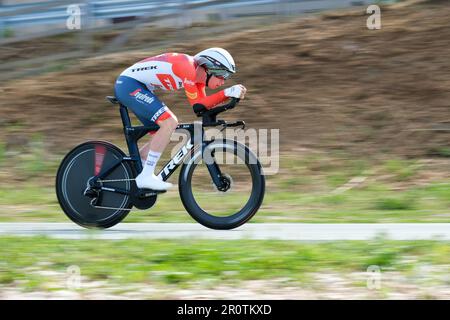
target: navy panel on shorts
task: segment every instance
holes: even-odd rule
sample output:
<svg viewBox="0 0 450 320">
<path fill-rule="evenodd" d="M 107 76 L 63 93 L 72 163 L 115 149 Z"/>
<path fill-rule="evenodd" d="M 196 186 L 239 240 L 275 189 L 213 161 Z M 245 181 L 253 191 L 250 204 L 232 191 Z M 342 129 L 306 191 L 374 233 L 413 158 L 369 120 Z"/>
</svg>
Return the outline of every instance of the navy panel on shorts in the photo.
<svg viewBox="0 0 450 320">
<path fill-rule="evenodd" d="M 131 109 L 144 126 L 149 126 L 154 125 L 157 119 L 165 112 L 169 110 L 167 106 L 162 102 L 142 83 L 132 78 L 125 76 L 119 76 L 116 81 L 115 86 L 115 96 L 120 102 L 122 104 Z"/>
</svg>

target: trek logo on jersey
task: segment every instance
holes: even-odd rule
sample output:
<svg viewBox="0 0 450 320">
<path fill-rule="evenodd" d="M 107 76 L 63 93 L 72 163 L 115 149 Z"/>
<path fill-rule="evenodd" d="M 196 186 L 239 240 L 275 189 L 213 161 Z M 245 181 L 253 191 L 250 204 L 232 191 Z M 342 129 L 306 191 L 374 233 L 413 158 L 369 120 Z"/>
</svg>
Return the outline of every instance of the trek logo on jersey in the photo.
<svg viewBox="0 0 450 320">
<path fill-rule="evenodd" d="M 154 97 L 149 96 L 146 94 L 141 93 L 142 88 L 140 88 L 130 93 L 130 96 L 134 96 L 136 99 L 147 103 L 150 104 L 154 101 Z"/>
<path fill-rule="evenodd" d="M 157 66 L 150 66 L 146 67 L 143 67 L 132 69 L 131 68 L 132 72 L 136 72 L 148 70 L 156 70 L 157 68 Z"/>
</svg>

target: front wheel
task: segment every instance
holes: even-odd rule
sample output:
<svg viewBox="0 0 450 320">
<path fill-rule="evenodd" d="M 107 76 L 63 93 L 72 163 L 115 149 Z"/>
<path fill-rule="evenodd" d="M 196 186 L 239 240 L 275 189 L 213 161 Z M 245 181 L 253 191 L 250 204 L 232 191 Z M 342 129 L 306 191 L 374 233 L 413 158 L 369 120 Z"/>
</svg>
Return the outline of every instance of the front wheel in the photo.
<svg viewBox="0 0 450 320">
<path fill-rule="evenodd" d="M 252 218 L 258 210 L 263 201 L 265 190 L 265 180 L 260 163 L 255 155 L 244 145 L 232 140 L 218 140 L 210 143 L 206 146 L 202 155 L 201 149 L 196 151 L 188 163 L 183 165 L 179 178 L 179 192 L 184 207 L 195 220 L 205 226 L 212 229 L 233 229 L 243 224 Z M 213 182 L 212 175 L 217 175 L 219 185 Z"/>
</svg>

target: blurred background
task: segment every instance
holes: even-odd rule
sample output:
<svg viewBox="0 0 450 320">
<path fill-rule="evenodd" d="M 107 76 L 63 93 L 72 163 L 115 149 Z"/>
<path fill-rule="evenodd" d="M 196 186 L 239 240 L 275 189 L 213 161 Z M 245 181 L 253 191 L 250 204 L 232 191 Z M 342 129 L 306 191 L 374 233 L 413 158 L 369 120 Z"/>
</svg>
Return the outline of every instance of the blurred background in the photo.
<svg viewBox="0 0 450 320">
<path fill-rule="evenodd" d="M 144 58 L 166 52 L 180 52 L 192 55 L 207 47 L 224 47 L 234 56 L 238 72 L 229 85 L 243 83 L 248 89 L 246 99 L 223 118 L 244 120 L 251 129 L 279 129 L 279 172 L 267 177 L 267 194 L 261 209 L 251 222 L 371 223 L 432 222 L 450 223 L 450 19 L 450 2 L 446 0 L 376 1 L 327 0 L 171 1 L 130 0 L 22 0 L 0 0 L 0 222 L 69 222 L 58 206 L 54 190 L 54 178 L 60 161 L 69 150 L 85 140 L 96 139 L 111 141 L 126 150 L 118 109 L 103 98 L 113 94 L 113 83 L 123 69 Z M 195 243 L 200 249 L 192 254 L 192 246 L 181 243 L 155 243 L 124 242 L 115 253 L 112 244 L 103 244 L 126 268 L 110 264 L 108 255 L 96 251 L 86 242 L 78 245 L 43 238 L 35 249 L 28 239 L 1 238 L 0 279 L 0 298 L 23 294 L 21 290 L 42 293 L 57 288 L 45 273 L 49 264 L 56 275 L 63 276 L 68 265 L 95 255 L 109 271 L 88 263 L 81 268 L 88 279 L 98 281 L 100 290 L 93 293 L 88 289 L 64 297 L 87 298 L 110 294 L 114 297 L 194 297 L 236 297 L 237 280 L 248 298 L 304 297 L 331 298 L 449 298 L 449 244 L 443 241 L 399 243 L 381 239 L 369 244 L 337 243 L 333 244 L 253 243 L 240 245 L 241 258 L 230 243 Z M 157 205 L 149 211 L 133 211 L 124 222 L 191 222 L 175 190 L 160 198 Z M 183 94 L 159 92 L 160 96 L 183 123 L 197 120 Z M 370 264 L 383 266 L 391 280 L 382 290 L 367 290 L 363 274 Z M 381 7 L 381 30 L 368 30 L 366 8 L 373 3 Z M 126 296 L 132 290 L 119 291 L 123 283 L 158 287 L 152 291 L 138 291 L 138 296 Z M 213 290 L 174 293 L 170 286 Z M 213 291 L 214 283 L 226 280 L 229 289 Z M 66 261 L 71 257 L 54 255 L 60 250 L 68 250 L 78 261 Z M 129 261 L 124 258 L 134 247 L 137 252 Z M 187 271 L 181 267 L 187 261 L 192 262 L 192 270 Z M 286 253 L 286 260 L 279 260 L 276 251 Z M 48 260 L 36 261 L 37 251 Z M 224 256 L 216 256 L 217 247 L 222 249 Z M 115 283 L 109 290 L 104 282 Z"/>
</svg>

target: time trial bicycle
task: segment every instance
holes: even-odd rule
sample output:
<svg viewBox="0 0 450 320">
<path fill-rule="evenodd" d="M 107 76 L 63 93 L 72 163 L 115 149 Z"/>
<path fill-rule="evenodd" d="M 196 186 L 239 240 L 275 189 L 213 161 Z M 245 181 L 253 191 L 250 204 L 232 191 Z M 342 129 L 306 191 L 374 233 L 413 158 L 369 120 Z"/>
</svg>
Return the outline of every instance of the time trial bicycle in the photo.
<svg viewBox="0 0 450 320">
<path fill-rule="evenodd" d="M 245 128 L 245 121 L 229 122 L 217 119 L 217 115 L 234 107 L 239 103 L 239 99 L 232 98 L 229 103 L 212 109 L 207 109 L 199 104 L 194 105 L 194 113 L 203 120 L 199 123 L 182 123 L 177 126 L 177 130 L 185 129 L 187 133 L 186 142 L 166 165 L 159 171 L 158 176 L 165 182 L 181 166 L 178 181 L 179 196 L 184 207 L 194 220 L 207 227 L 214 229 L 233 229 L 250 220 L 259 209 L 263 201 L 265 190 L 265 178 L 260 162 L 255 154 L 245 145 L 234 139 L 206 139 L 205 129 L 209 127 L 219 127 L 223 130 L 230 127 Z M 165 192 L 138 188 L 134 179 L 143 170 L 137 141 L 151 131 L 158 130 L 159 126 L 132 126 L 127 107 L 123 105 L 113 96 L 107 96 L 110 102 L 119 106 L 126 141 L 130 155 L 125 154 L 120 148 L 111 143 L 103 141 L 87 141 L 77 146 L 68 153 L 61 162 L 56 177 L 56 192 L 59 203 L 65 214 L 74 222 L 86 228 L 109 228 L 122 221 L 134 207 L 143 210 L 148 209 L 155 205 L 158 196 Z"/>
</svg>

